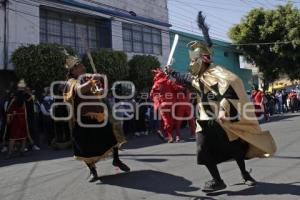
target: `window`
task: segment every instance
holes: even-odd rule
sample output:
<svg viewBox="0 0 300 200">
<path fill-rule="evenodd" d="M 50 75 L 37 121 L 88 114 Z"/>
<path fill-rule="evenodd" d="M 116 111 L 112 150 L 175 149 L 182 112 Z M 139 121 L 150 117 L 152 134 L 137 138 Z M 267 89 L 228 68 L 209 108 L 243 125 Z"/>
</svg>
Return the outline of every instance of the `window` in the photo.
<svg viewBox="0 0 300 200">
<path fill-rule="evenodd" d="M 90 49 L 105 48 L 111 48 L 111 26 L 109 21 L 105 19 L 101 19 L 97 20 L 93 18 L 89 18 L 80 16 L 69 15 L 64 13 L 57 12 L 41 9 L 40 16 L 40 42 L 49 43 L 56 43 L 61 44 L 68 45 L 74 48 L 81 56 L 85 54 L 85 48 L 83 43 L 82 45 L 82 39 L 83 37 Z"/>
<path fill-rule="evenodd" d="M 133 24 L 123 23 L 123 45 L 124 51 L 129 52 L 141 53 L 154 54 L 161 55 L 162 53 L 161 31 L 157 29 L 149 27 L 136 25 Z"/>
</svg>

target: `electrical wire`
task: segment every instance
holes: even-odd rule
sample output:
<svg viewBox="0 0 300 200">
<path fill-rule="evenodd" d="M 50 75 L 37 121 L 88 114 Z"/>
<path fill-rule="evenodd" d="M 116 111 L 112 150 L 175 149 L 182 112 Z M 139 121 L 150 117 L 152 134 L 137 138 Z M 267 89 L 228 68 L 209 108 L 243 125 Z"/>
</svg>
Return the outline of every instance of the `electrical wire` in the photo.
<svg viewBox="0 0 300 200">
<path fill-rule="evenodd" d="M 276 45 L 281 44 L 289 44 L 293 42 L 294 41 L 278 41 L 276 42 L 259 43 L 251 43 L 235 44 L 229 44 L 227 45 L 237 46 L 254 45 L 269 45 L 278 44 Z M 28 15 L 35 17 L 38 17 L 39 19 L 39 16 L 34 15 L 24 12 L 17 10 L 13 10 L 15 9 L 8 8 L 8 9 L 13 11 L 22 13 Z M 174 34 L 173 33 L 172 31 L 166 31 L 161 29 L 161 31 L 165 31 L 166 33 L 170 33 Z M 123 36 L 117 35 L 111 35 L 113 36 L 123 38 Z M 181 28 L 183 27 L 178 26 L 174 26 L 176 27 Z M 32 22 L 30 22 L 33 24 L 36 24 Z M 184 30 L 188 30 L 190 29 L 186 29 Z M 18 0 L 13 0 L 16 1 Z M 221 46 L 223 45 L 218 45 Z M 186 37 L 185 35 L 184 37 Z M 194 39 L 193 37 L 192 39 Z M 225 45 L 224 47 L 226 47 Z"/>
</svg>

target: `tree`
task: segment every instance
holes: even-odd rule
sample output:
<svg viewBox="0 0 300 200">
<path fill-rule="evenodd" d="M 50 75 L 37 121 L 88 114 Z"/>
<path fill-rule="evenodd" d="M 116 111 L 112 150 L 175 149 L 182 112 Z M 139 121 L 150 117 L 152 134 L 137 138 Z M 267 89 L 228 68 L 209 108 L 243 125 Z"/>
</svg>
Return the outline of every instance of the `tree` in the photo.
<svg viewBox="0 0 300 200">
<path fill-rule="evenodd" d="M 64 66 L 65 65 L 66 55 L 64 54 L 62 49 L 66 49 L 70 55 L 74 55 L 75 51 L 70 47 L 57 44 L 41 44 L 35 45 L 22 46 L 15 50 L 12 55 L 12 61 L 15 66 L 16 74 L 19 79 L 24 79 L 28 86 L 37 90 L 41 92 L 44 87 L 49 86 L 53 81 L 62 80 L 66 80 L 66 70 Z"/>
<path fill-rule="evenodd" d="M 156 69 L 154 68 L 160 67 L 160 63 L 156 57 L 149 55 L 135 55 L 129 62 L 129 79 L 135 84 L 137 91 L 147 91 L 150 89 L 153 82 L 153 76 L 151 70 Z"/>
<path fill-rule="evenodd" d="M 122 80 L 126 80 L 128 76 L 128 70 L 127 56 L 124 52 L 120 51 L 115 51 L 108 49 L 98 49 L 100 50 L 95 50 L 91 52 L 92 57 L 96 67 L 98 73 L 106 75 L 110 86 L 116 81 Z M 87 56 L 85 56 L 83 60 L 83 64 L 87 67 L 87 72 L 92 72 L 92 68 L 90 64 L 89 60 Z"/>
<path fill-rule="evenodd" d="M 232 27 L 229 32 L 229 37 L 237 44 L 237 48 L 243 53 L 247 61 L 256 65 L 264 75 L 264 79 L 267 84 L 277 79 L 280 75 L 285 74 L 289 76 L 292 80 L 300 77 L 300 14 L 299 10 L 290 3 L 283 6 L 277 6 L 276 9 L 265 9 L 261 8 L 252 10 L 242 19 L 240 23 Z M 241 45 L 244 44 L 250 44 L 252 45 Z"/>
</svg>

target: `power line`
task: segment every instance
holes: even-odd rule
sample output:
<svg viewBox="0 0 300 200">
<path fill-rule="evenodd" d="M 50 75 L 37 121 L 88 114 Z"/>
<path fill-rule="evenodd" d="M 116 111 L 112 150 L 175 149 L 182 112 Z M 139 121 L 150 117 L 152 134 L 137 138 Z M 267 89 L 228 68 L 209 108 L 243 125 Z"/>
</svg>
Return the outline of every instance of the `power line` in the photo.
<svg viewBox="0 0 300 200">
<path fill-rule="evenodd" d="M 278 42 L 274 42 L 258 43 L 252 43 L 236 44 L 230 44 L 230 43 L 227 45 L 237 46 L 254 45 L 263 45 L 280 44 L 289 44 L 293 42 L 294 41 L 276 41 Z M 9 8 L 9 9 L 13 11 L 18 12 L 35 17 L 38 17 L 39 19 L 39 16 L 34 15 L 24 12 L 17 10 L 16 10 Z M 123 38 L 123 36 L 117 35 L 111 35 L 113 36 Z M 171 31 L 166 31 L 161 29 L 161 30 L 166 32 L 167 33 L 174 33 Z M 224 46 L 217 44 L 213 44 L 216 46 L 219 46 L 226 47 L 228 46 Z M 176 26 L 175 27 L 181 28 L 183 27 Z M 32 21 L 30 22 L 35 25 Z M 183 37 L 187 37 L 189 36 L 185 36 Z M 190 40 L 186 42 L 192 41 Z M 194 32 L 197 33 L 198 35 L 198 32 Z M 190 38 L 193 39 L 194 41 L 194 38 Z M 166 45 L 166 46 L 170 47 L 167 45 Z M 117 25 L 120 26 L 122 25 Z M 185 29 L 188 30 L 190 29 Z M 21 17 L 23 17 L 22 15 Z M 142 25 L 144 25 L 143 23 Z M 116 24 L 115 26 L 117 26 Z"/>
<path fill-rule="evenodd" d="M 196 5 L 210 8 L 221 9 L 223 11 L 228 11 L 243 12 L 243 13 L 246 11 L 241 10 L 228 8 L 224 8 L 217 6 L 206 5 L 201 3 L 193 3 L 193 5 Z M 172 0 L 172 1 L 170 0 L 170 2 L 172 2 L 185 3 L 185 2 L 177 0 Z"/>
<path fill-rule="evenodd" d="M 234 5 L 234 7 L 238 5 L 231 0 L 229 1 L 227 0 L 226 3 L 227 4 L 221 4 L 225 6 L 226 5 L 230 6 L 228 7 L 233 7 Z M 211 0 L 201 0 L 199 1 L 205 2 L 209 2 L 213 4 L 220 4 L 220 0 L 213 1 Z"/>
<path fill-rule="evenodd" d="M 248 4 L 250 3 L 245 0 L 240 0 L 240 2 L 244 3 L 244 4 L 252 7 L 252 5 L 250 4 Z"/>
<path fill-rule="evenodd" d="M 235 44 L 233 43 L 229 45 L 238 46 L 250 46 L 265 45 L 271 45 L 275 44 L 273 45 L 282 44 L 290 44 L 294 42 L 292 41 L 279 41 L 275 42 L 269 42 L 253 43 L 246 43 L 242 44 L 244 43 Z"/>
<path fill-rule="evenodd" d="M 191 27 L 196 28 L 197 31 L 199 28 L 197 26 L 196 20 L 193 21 L 191 18 L 187 18 L 185 19 L 180 17 L 174 16 L 178 18 L 177 19 L 176 21 L 182 21 L 186 23 L 186 22 L 190 22 L 191 24 Z M 224 34 L 220 32 L 219 31 L 219 29 L 212 27 L 209 28 L 211 29 L 215 32 L 212 33 L 218 33 Z M 226 29 L 227 32 L 228 30 L 228 28 L 224 27 L 223 27 L 224 29 L 222 30 Z M 186 24 L 186 26 L 189 26 L 190 24 Z M 189 20 L 191 21 L 188 21 Z"/>
<path fill-rule="evenodd" d="M 192 30 L 191 30 L 187 28 L 181 27 L 183 26 L 178 26 L 174 25 L 174 27 L 178 27 L 184 30 L 185 30 L 198 34 L 199 36 L 201 32 L 199 30 L 199 32 Z M 215 33 L 214 34 L 221 37 L 223 36 Z"/>
<path fill-rule="evenodd" d="M 93 3 L 98 5 L 102 5 L 112 8 L 114 8 L 114 7 L 109 5 L 97 2 L 93 0 L 85 0 L 85 1 Z M 190 20 L 194 20 L 193 19 L 184 15 L 174 12 L 174 15 L 175 13 L 177 17 L 182 19 L 185 18 Z M 128 14 L 128 11 L 124 9 L 122 9 L 116 8 L 118 10 L 122 10 L 123 12 L 127 12 Z M 147 10 L 143 8 L 142 7 L 141 10 L 145 11 L 149 11 Z M 129 4 L 134 6 L 135 7 L 141 8 L 137 6 L 132 4 L 131 4 Z M 157 6 L 158 5 L 154 4 L 149 3 L 149 4 Z M 196 20 L 196 17 L 195 18 Z"/>
<path fill-rule="evenodd" d="M 224 23 L 233 24 L 233 22 L 230 22 L 219 17 L 210 13 L 209 12 L 209 16 L 213 16 L 213 17 L 217 18 Z M 183 5 L 193 9 L 194 10 L 198 11 L 197 12 L 198 14 L 199 9 L 196 8 L 185 4 L 181 4 Z M 189 17 L 188 16 L 184 15 L 183 15 L 182 14 L 180 15 L 189 19 L 193 19 Z M 184 10 L 188 13 L 190 13 L 190 11 L 186 10 Z M 179 10 L 179 8 L 175 7 L 174 8 Z M 196 15 L 194 19 L 196 22 Z M 181 7 L 180 10 L 183 10 Z M 212 19 L 214 18 L 209 18 Z M 179 1 L 178 3 L 180 3 Z M 171 13 L 170 15 L 172 15 Z"/>
<path fill-rule="evenodd" d="M 29 15 L 30 16 L 39 18 L 39 16 L 30 14 L 31 13 L 24 12 L 17 10 L 11 9 L 9 10 L 13 10 L 13 11 L 22 13 L 26 15 Z M 184 27 L 179 26 L 179 24 L 175 25 L 177 26 L 173 26 L 175 27 L 186 30 L 190 31 L 190 30 Z M 134 22 L 137 24 L 148 27 L 150 26 L 140 23 L 138 23 Z M 169 31 L 161 29 L 160 29 L 162 32 L 169 33 Z M 214 34 L 220 36 L 220 37 L 224 37 L 222 35 Z M 216 38 L 214 39 L 223 40 L 220 38 Z M 28 20 L 29 21 L 33 24 L 35 24 L 32 21 Z M 199 34 L 198 32 L 192 31 L 193 32 Z M 13 0 L 18 2 L 20 1 L 17 0 Z M 133 21 L 130 20 L 126 20 L 131 22 Z M 85 0 L 88 1 L 90 0 Z M 117 18 L 119 18 L 118 16 Z"/>
<path fill-rule="evenodd" d="M 195 15 L 195 19 L 193 19 L 184 15 L 181 15 L 184 17 L 189 20 L 192 20 L 188 22 L 192 22 L 193 25 L 196 25 L 196 17 Z M 225 29 L 227 34 L 227 31 L 228 33 L 229 27 L 225 27 L 222 23 L 222 26 L 219 26 Z M 210 28 L 215 32 L 219 33 L 221 32 L 217 32 L 220 30 L 218 29 L 216 29 L 212 27 Z M 192 7 L 188 5 L 184 4 L 185 6 L 189 6 L 189 7 L 198 11 L 199 10 L 194 7 Z M 228 24 L 232 25 L 234 23 L 228 22 Z M 220 22 L 218 21 L 213 22 L 219 24 Z M 209 20 L 214 20 L 214 18 L 209 18 Z M 209 14 L 209 16 L 214 16 L 211 14 Z M 172 15 L 173 14 L 170 14 L 170 18 Z M 222 18 L 218 18 L 221 20 L 222 20 Z M 216 16 L 215 16 L 216 18 L 218 17 Z M 224 21 L 225 23 L 227 22 L 225 21 Z M 224 34 L 224 33 L 220 33 L 222 34 Z M 177 17 L 180 18 L 182 17 Z M 198 30 L 198 27 L 197 28 Z M 223 38 L 223 35 L 222 36 Z"/>
</svg>

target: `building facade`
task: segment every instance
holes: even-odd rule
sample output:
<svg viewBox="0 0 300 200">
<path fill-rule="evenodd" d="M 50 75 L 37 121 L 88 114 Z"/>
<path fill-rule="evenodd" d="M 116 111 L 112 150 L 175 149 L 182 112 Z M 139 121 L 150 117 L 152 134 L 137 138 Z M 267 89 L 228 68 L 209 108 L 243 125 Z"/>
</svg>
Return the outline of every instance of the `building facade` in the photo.
<svg viewBox="0 0 300 200">
<path fill-rule="evenodd" d="M 85 49 L 82 40 L 85 40 L 91 49 L 102 48 L 109 48 L 126 52 L 129 58 L 137 54 L 149 54 L 158 57 L 161 63 L 165 63 L 168 57 L 170 45 L 169 30 L 168 15 L 167 0 L 147 0 L 139 1 L 138 5 L 136 0 L 34 0 L 0 0 L 0 70 L 13 70 L 14 68 L 10 60 L 10 56 L 14 50 L 23 45 L 45 43 L 56 43 L 69 45 L 76 49 L 79 55 L 85 54 Z"/>
<path fill-rule="evenodd" d="M 229 43 L 217 40 L 213 40 L 213 62 L 226 68 L 231 71 L 237 75 L 243 80 L 244 84 L 246 90 L 250 90 L 252 83 L 252 71 L 248 69 L 240 69 L 240 61 L 239 59 L 240 53 Z M 174 62 L 172 65 L 176 70 L 182 72 L 186 72 L 190 61 L 189 56 L 187 45 L 190 41 L 197 40 L 203 41 L 203 38 L 199 36 L 187 33 L 174 30 L 170 30 L 170 42 L 172 46 L 173 39 L 175 34 L 179 34 L 179 39 L 174 55 Z"/>
</svg>

